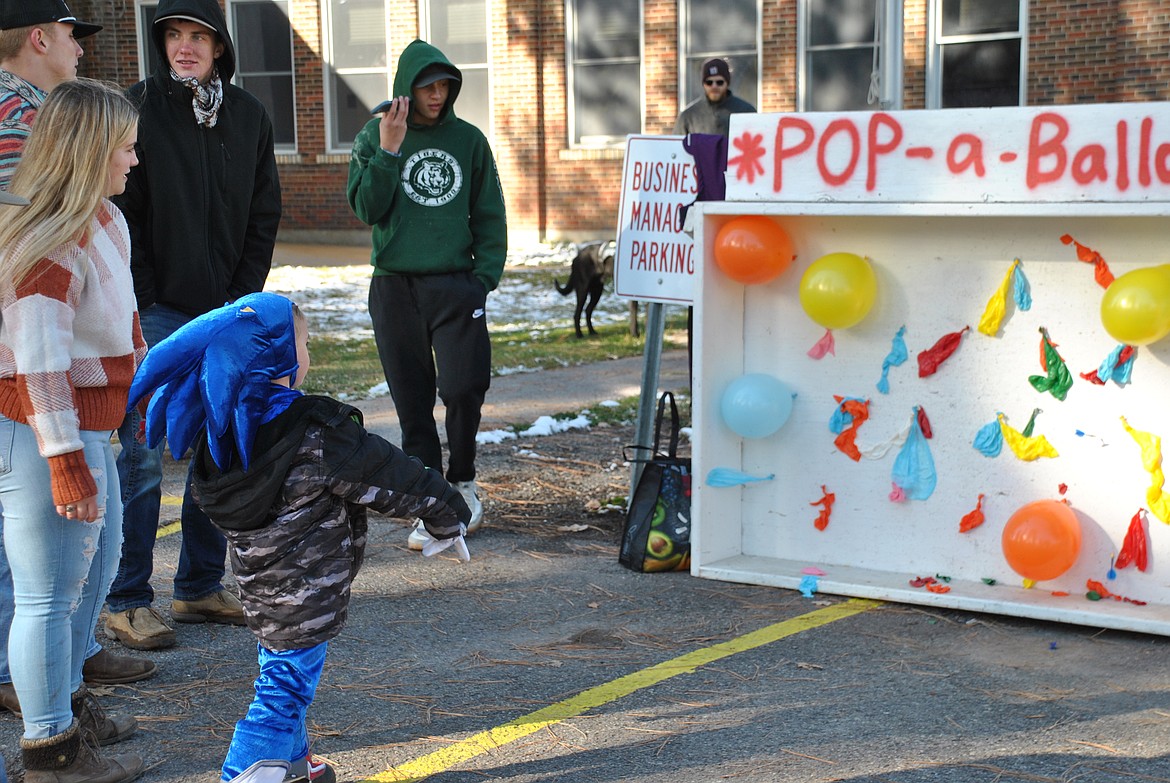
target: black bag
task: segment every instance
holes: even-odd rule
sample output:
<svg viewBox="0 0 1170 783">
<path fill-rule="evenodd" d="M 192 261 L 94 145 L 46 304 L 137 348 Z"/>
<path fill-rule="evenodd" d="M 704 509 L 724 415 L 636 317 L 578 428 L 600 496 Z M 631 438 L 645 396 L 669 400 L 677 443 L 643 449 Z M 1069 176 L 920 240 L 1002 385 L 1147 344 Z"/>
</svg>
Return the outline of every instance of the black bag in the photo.
<svg viewBox="0 0 1170 783">
<path fill-rule="evenodd" d="M 649 458 L 625 458 L 631 462 L 645 462 L 644 467 L 629 503 L 624 526 L 619 557 L 620 564 L 635 571 L 671 571 L 690 570 L 690 523 L 691 459 L 677 457 L 679 433 L 679 414 L 672 392 L 663 392 L 658 404 L 653 448 L 637 445 L 625 448 L 652 452 Z M 660 449 L 667 402 L 670 407 L 670 430 L 668 451 L 664 454 Z"/>
</svg>

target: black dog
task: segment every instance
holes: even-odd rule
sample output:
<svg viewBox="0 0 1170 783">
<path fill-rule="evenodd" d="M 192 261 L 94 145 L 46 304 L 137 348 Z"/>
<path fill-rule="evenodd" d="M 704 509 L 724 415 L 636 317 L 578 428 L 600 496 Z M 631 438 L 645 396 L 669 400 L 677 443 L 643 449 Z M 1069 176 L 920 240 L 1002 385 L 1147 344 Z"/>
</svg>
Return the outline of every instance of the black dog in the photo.
<svg viewBox="0 0 1170 783">
<path fill-rule="evenodd" d="M 564 288 L 554 278 L 554 284 L 561 295 L 566 296 L 572 292 L 576 291 L 577 301 L 574 316 L 574 323 L 577 337 L 582 339 L 581 317 L 584 310 L 589 335 L 597 335 L 590 318 L 602 294 L 605 282 L 612 278 L 614 259 L 614 242 L 595 241 L 581 245 L 572 262 L 570 277 Z"/>
</svg>

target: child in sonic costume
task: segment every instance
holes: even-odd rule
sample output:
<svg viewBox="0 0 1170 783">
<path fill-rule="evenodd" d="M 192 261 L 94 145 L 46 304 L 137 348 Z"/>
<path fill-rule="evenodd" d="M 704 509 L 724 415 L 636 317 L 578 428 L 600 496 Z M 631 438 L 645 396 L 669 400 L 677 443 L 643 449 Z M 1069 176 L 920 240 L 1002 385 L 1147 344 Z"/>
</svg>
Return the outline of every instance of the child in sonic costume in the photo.
<svg viewBox="0 0 1170 783">
<path fill-rule="evenodd" d="M 306 319 L 289 299 L 272 293 L 255 293 L 195 319 L 150 350 L 130 389 L 130 406 L 153 393 L 147 413 L 146 440 L 153 448 L 166 433 L 173 455 L 181 457 L 194 440 L 193 497 L 227 538 L 248 626 L 258 638 L 259 674 L 255 682 L 255 697 L 245 717 L 238 722 L 222 770 L 222 780 L 243 783 L 280 783 L 286 779 L 330 783 L 336 778 L 331 767 L 310 755 L 304 718 L 320 678 L 328 641 L 339 634 L 347 616 L 351 584 L 361 564 L 366 539 L 367 508 L 396 517 L 421 519 L 429 540 L 423 554 L 431 554 L 453 545 L 461 560 L 470 559 L 463 538 L 471 512 L 459 493 L 440 474 L 363 428 L 360 411 L 335 400 L 296 391 L 309 368 Z"/>
</svg>

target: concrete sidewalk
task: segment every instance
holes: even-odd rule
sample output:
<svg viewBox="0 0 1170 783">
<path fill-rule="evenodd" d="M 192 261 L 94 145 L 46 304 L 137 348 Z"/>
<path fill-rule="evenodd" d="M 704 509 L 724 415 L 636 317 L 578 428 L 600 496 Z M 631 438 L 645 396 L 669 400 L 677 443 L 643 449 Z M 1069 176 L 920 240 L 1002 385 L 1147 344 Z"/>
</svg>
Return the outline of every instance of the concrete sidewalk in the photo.
<svg viewBox="0 0 1170 783">
<path fill-rule="evenodd" d="M 371 251 L 369 245 L 325 245 L 278 242 L 275 247 L 272 262 L 274 266 L 346 266 L 370 263 Z"/>
<path fill-rule="evenodd" d="M 615 400 L 640 394 L 644 362 L 643 357 L 629 357 L 591 364 L 494 377 L 482 413 L 481 431 L 505 428 L 513 424 L 528 425 L 541 416 L 575 412 L 606 400 Z M 401 433 L 393 403 L 389 396 L 352 403 L 363 412 L 367 428 L 395 443 L 401 443 Z M 689 388 L 686 351 L 663 352 L 659 372 L 658 389 L 676 391 Z M 436 421 L 442 422 L 445 412 L 440 401 L 435 410 Z"/>
</svg>

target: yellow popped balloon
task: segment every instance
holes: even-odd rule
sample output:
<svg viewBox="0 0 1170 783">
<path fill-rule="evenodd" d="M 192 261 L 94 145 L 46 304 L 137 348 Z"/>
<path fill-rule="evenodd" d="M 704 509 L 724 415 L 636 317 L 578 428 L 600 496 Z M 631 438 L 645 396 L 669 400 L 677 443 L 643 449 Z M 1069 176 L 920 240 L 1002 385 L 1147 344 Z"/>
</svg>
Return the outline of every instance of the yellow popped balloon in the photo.
<svg viewBox="0 0 1170 783">
<path fill-rule="evenodd" d="M 859 323 L 869 312 L 876 298 L 877 284 L 876 276 L 868 260 L 852 253 L 839 252 L 825 255 L 813 262 L 802 277 L 799 293 L 802 307 L 812 320 L 828 329 L 844 329 Z"/>
<path fill-rule="evenodd" d="M 1109 335 L 1119 342 L 1132 345 L 1146 345 L 1156 342 L 1170 334 L 1170 264 L 1164 266 L 1135 269 L 1115 279 L 1105 291 L 1101 304 L 1101 317 L 1102 323 Z"/>
</svg>

